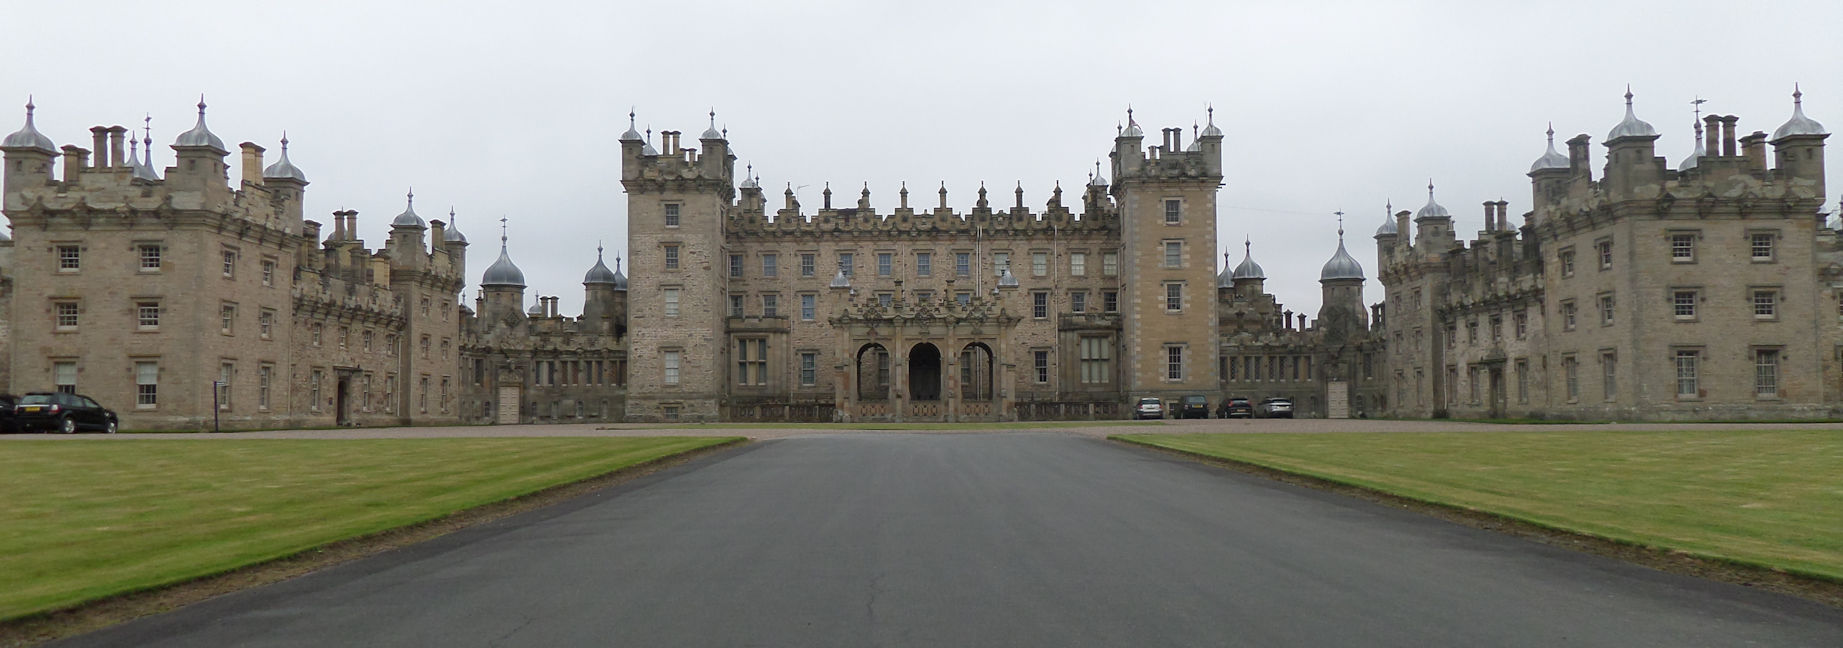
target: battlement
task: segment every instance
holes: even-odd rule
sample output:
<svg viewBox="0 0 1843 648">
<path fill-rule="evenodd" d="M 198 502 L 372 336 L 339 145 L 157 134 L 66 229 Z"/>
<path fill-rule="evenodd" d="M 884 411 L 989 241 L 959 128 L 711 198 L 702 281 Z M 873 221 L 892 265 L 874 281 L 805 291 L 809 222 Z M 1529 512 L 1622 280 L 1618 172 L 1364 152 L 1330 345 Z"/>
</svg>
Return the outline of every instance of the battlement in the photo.
<svg viewBox="0 0 1843 648">
<path fill-rule="evenodd" d="M 901 206 L 884 215 L 869 207 L 869 188 L 863 189 L 857 207 L 835 209 L 830 206 L 830 188 L 826 193 L 825 205 L 811 216 L 804 215 L 789 189 L 786 198 L 786 207 L 769 216 L 758 201 L 759 189 L 745 188 L 741 207 L 732 211 L 726 232 L 731 237 L 766 238 L 797 236 L 898 237 L 975 236 L 1029 238 L 1089 234 L 1106 234 L 1119 231 L 1118 215 L 1107 200 L 1088 201 L 1088 209 L 1078 214 L 1062 204 L 1062 191 L 1059 185 L 1042 211 L 1033 211 L 1023 205 L 1023 191 L 1019 186 L 1013 207 L 994 211 L 986 199 L 986 190 L 981 186 L 978 204 L 969 212 L 960 212 L 946 206 L 946 188 L 941 188 L 939 207 L 919 210 L 909 207 L 906 186 L 901 193 Z"/>
<path fill-rule="evenodd" d="M 205 126 L 202 102 L 197 127 L 180 136 L 172 147 L 178 159 L 162 171 L 154 165 L 151 135 L 136 143 L 132 131 L 119 125 L 92 127 L 93 150 L 67 144 L 54 151 L 52 139 L 36 132 L 28 105 L 27 127 L 8 139 L 9 145 L 0 148 L 6 155 L 4 207 L 16 227 L 51 218 L 80 218 L 88 225 L 99 219 L 153 218 L 167 220 L 186 213 L 207 212 L 242 227 L 252 227 L 287 235 L 299 235 L 305 176 L 287 160 L 285 139 L 280 159 L 265 178 L 263 147 L 250 142 L 241 143 L 242 177 L 236 185 L 230 184 L 223 145 Z M 53 173 L 57 157 L 63 160 L 61 176 Z"/>
<path fill-rule="evenodd" d="M 1116 195 L 1131 181 L 1174 181 L 1183 180 L 1220 182 L 1222 174 L 1222 133 L 1213 123 L 1213 107 L 1208 127 L 1197 133 L 1189 147 L 1183 146 L 1183 128 L 1161 128 L 1161 144 L 1140 149 L 1143 135 L 1129 108 L 1127 124 L 1116 137 L 1114 150 L 1111 154 L 1113 174 L 1116 180 L 1113 190 Z"/>
<path fill-rule="evenodd" d="M 699 140 L 701 148 L 688 148 L 682 145 L 682 134 L 678 131 L 660 131 L 660 147 L 655 149 L 651 142 L 651 130 L 644 139 L 631 129 L 621 139 L 623 184 L 630 193 L 695 190 L 716 191 L 728 202 L 734 200 L 733 164 L 736 158 L 730 151 L 726 135 L 715 129 L 713 111 L 711 128 L 705 131 Z"/>
</svg>

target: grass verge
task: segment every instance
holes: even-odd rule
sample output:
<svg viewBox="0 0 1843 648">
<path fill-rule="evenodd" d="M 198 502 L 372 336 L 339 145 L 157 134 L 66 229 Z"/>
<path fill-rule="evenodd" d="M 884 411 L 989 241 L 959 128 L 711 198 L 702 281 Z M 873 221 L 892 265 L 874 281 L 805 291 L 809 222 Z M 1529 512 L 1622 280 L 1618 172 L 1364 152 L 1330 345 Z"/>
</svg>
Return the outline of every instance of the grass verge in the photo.
<svg viewBox="0 0 1843 648">
<path fill-rule="evenodd" d="M 1785 573 L 1825 583 L 1815 597 L 1837 606 L 1843 580 L 1843 468 L 1843 433 L 1828 431 L 1725 431 L 1690 429 L 1667 432 L 1553 432 L 1535 429 L 1528 432 L 1205 435 L 1115 435 L 1114 439 L 1276 471 L 1474 515 L 1513 522 L 1528 529 L 1554 531 L 1676 557 L 1686 556 L 1758 571 Z"/>
<path fill-rule="evenodd" d="M 0 452 L 0 492 L 13 494 L 0 500 L 0 620 L 17 620 L 105 598 L 171 585 L 293 556 L 337 542 L 442 519 L 457 512 L 501 502 L 700 449 L 741 441 L 737 438 L 642 437 L 638 438 L 293 440 L 229 439 L 160 441 L 123 439 L 100 444 L 18 440 Z"/>
</svg>

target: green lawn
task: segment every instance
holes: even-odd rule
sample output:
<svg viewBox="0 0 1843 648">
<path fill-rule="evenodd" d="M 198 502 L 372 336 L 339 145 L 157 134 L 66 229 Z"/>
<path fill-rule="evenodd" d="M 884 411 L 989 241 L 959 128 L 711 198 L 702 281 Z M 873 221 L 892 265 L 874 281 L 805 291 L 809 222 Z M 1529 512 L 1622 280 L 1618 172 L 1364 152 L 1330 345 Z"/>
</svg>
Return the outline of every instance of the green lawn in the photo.
<svg viewBox="0 0 1843 648">
<path fill-rule="evenodd" d="M 1834 580 L 1843 580 L 1843 431 L 1793 431 L 1549 432 L 1533 429 L 1527 432 L 1486 433 L 1119 435 L 1116 439 L 1244 462 L 1378 490 L 1420 500 L 1485 511 L 1546 526 L 1622 541 Z"/>
<path fill-rule="evenodd" d="M 262 440 L 258 439 L 10 441 L 0 445 L 0 621 L 104 597 L 174 583 L 286 556 L 332 542 L 438 518 L 457 511 L 600 475 L 647 461 L 726 442 L 733 438 L 630 438 L 318 440 Z"/>
</svg>

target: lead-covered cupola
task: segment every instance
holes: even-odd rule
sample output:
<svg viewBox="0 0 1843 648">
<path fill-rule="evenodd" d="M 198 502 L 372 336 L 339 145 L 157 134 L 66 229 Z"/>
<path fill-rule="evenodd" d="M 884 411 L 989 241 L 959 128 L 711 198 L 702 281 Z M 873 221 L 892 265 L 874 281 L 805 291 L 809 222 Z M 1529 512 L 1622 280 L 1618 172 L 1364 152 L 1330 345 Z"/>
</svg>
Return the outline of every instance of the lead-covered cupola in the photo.
<svg viewBox="0 0 1843 648">
<path fill-rule="evenodd" d="M 1554 131 L 1551 123 L 1547 130 L 1547 148 L 1545 153 L 1531 164 L 1530 173 L 1551 170 L 1567 170 L 1570 166 L 1570 162 L 1567 156 L 1559 153 L 1554 146 Z"/>
<path fill-rule="evenodd" d="M 179 148 L 207 148 L 222 154 L 227 154 L 228 150 L 221 139 L 208 129 L 205 119 L 205 111 L 207 106 L 202 95 L 200 101 L 197 105 L 198 111 L 197 122 L 193 128 L 179 135 L 172 146 Z"/>
<path fill-rule="evenodd" d="M 1363 268 L 1358 261 L 1348 253 L 1344 243 L 1342 225 L 1338 231 L 1338 247 L 1332 258 L 1322 267 L 1320 282 L 1347 280 L 1356 280 L 1360 281 L 1365 279 Z"/>
<path fill-rule="evenodd" d="M 36 129 L 34 120 L 35 106 L 30 96 L 26 105 L 26 115 L 24 124 L 21 129 L 8 135 L 4 140 L 0 140 L 0 147 L 9 148 L 20 148 L 31 149 L 45 153 L 54 155 L 58 153 L 55 142 Z"/>
<path fill-rule="evenodd" d="M 265 180 L 271 180 L 280 179 L 291 180 L 306 184 L 308 180 L 303 172 L 291 162 L 288 154 L 290 142 L 285 132 L 280 140 L 281 150 L 279 159 L 264 170 L 262 175 Z"/>
<path fill-rule="evenodd" d="M 1822 125 L 1806 116 L 1802 109 L 1802 92 L 1795 84 L 1794 99 L 1794 113 L 1790 119 L 1773 132 L 1772 141 L 1777 141 L 1788 137 L 1801 136 L 1820 136 L 1828 134 Z"/>
<path fill-rule="evenodd" d="M 494 263 L 486 269 L 482 277 L 481 284 L 482 288 L 500 287 L 522 289 L 526 287 L 524 274 L 509 257 L 506 234 L 502 231 L 502 245 L 500 254 Z"/>
<path fill-rule="evenodd" d="M 1631 137 L 1655 137 L 1659 134 L 1652 125 L 1636 117 L 1633 106 L 1633 94 L 1628 86 L 1625 96 L 1626 108 L 1624 119 L 1610 131 L 1606 141 L 1610 144 L 1619 139 Z"/>
<path fill-rule="evenodd" d="M 426 228 L 426 224 L 424 220 L 414 212 L 413 205 L 413 189 L 406 196 L 406 210 L 395 217 L 391 223 L 392 227 Z"/>
</svg>

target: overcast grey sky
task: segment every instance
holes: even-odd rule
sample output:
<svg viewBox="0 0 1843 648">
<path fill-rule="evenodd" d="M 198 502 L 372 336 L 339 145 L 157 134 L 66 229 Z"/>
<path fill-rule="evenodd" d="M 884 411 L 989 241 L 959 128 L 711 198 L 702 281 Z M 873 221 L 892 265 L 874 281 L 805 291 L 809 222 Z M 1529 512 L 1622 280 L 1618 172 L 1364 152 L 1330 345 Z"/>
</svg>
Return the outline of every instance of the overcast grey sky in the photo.
<svg viewBox="0 0 1843 648">
<path fill-rule="evenodd" d="M 59 143 L 86 146 L 92 124 L 138 125 L 152 113 L 157 164 L 172 164 L 171 139 L 192 126 L 198 94 L 208 97 L 208 124 L 225 142 L 257 141 L 273 151 L 285 128 L 293 161 L 309 175 L 307 214 L 317 221 L 340 207 L 360 210 L 360 233 L 375 248 L 413 185 L 422 217 L 444 219 L 451 205 L 471 242 L 468 298 L 497 251 L 498 217 L 511 218 L 511 253 L 531 284 L 526 296 L 560 294 L 564 313 L 579 312 L 582 278 L 603 239 L 613 253 L 626 245 L 617 138 L 634 106 L 642 128 L 700 133 L 713 106 L 743 164 L 752 162 L 772 197 L 791 181 L 810 214 L 828 180 L 850 202 L 865 181 L 878 211 L 890 211 L 902 180 L 927 197 L 945 180 L 954 208 L 969 210 L 981 180 L 1003 200 L 1021 180 L 1029 206 L 1041 208 L 1056 180 L 1075 188 L 1107 150 L 1129 103 L 1147 131 L 1201 121 L 1209 103 L 1226 135 L 1219 236 L 1239 264 L 1243 237 L 1250 236 L 1271 290 L 1295 310 L 1316 311 L 1318 270 L 1336 248 L 1335 210 L 1349 213 L 1348 243 L 1370 277 L 1369 301 L 1380 300 L 1372 236 L 1388 201 L 1411 210 L 1424 204 L 1429 177 L 1466 237 L 1481 227 L 1483 200 L 1508 199 L 1513 219 L 1529 209 L 1528 165 L 1543 152 L 1545 125 L 1552 120 L 1560 140 L 1585 132 L 1598 144 L 1622 116 L 1626 83 L 1633 87 L 1638 115 L 1663 133 L 1657 149 L 1674 166 L 1692 150 L 1690 100 L 1701 95 L 1708 111 L 1741 116 L 1740 132 L 1771 131 L 1790 116 L 1793 83 L 1803 83 L 1806 113 L 1833 130 L 1843 125 L 1843 2 L 1031 2 L 279 2 L 57 2 L 1 0 L 0 87 L 1 133 L 17 128 L 28 92 L 36 96 L 39 129 Z"/>
</svg>

